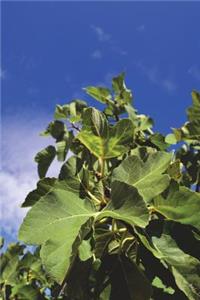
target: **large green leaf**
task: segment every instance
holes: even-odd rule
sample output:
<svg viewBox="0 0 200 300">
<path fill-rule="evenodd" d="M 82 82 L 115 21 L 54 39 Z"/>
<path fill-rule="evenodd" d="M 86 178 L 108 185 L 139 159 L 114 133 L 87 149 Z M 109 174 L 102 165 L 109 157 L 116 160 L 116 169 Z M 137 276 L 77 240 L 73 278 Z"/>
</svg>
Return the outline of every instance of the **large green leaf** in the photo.
<svg viewBox="0 0 200 300">
<path fill-rule="evenodd" d="M 22 207 L 26 207 L 33 206 L 39 199 L 50 191 L 54 186 L 57 180 L 56 178 L 49 178 L 48 177 L 41 179 L 37 184 L 37 188 L 29 193 L 25 199 L 25 200 L 22 205 Z"/>
<path fill-rule="evenodd" d="M 75 194 L 70 191 L 58 189 L 55 189 L 47 194 L 38 201 L 28 213 L 19 231 L 19 239 L 29 244 L 42 245 L 41 254 L 43 262 L 47 270 L 56 281 L 61 282 L 63 279 L 69 267 L 73 243 L 79 234 L 80 228 L 90 217 L 94 216 L 95 213 L 92 208 L 85 205 L 85 201 L 81 199 Z"/>
<path fill-rule="evenodd" d="M 62 167 L 59 175 L 59 179 L 64 180 L 70 188 L 76 192 L 79 192 L 81 189 L 81 183 L 83 178 L 82 169 L 82 161 L 79 157 L 73 156 L 72 156 L 64 163 Z"/>
<path fill-rule="evenodd" d="M 162 196 L 160 196 L 154 200 L 154 208 L 168 219 L 180 222 L 180 223 L 185 224 L 192 225 L 200 230 L 200 194 L 193 191 L 185 187 L 180 187 L 180 189 L 179 190 L 174 192 L 175 193 L 170 193 L 166 199 Z"/>
<path fill-rule="evenodd" d="M 65 190 L 66 188 L 68 189 L 69 187 L 65 181 L 56 179 L 57 178 L 53 178 L 45 177 L 47 178 L 42 178 L 37 184 L 37 188 L 29 193 L 26 198 L 22 205 L 22 207 L 28 207 L 32 206 L 44 196 L 56 188 Z"/>
<path fill-rule="evenodd" d="M 49 167 L 54 159 L 56 155 L 56 150 L 54 146 L 49 146 L 47 147 L 36 154 L 35 159 L 35 160 L 38 164 L 38 173 L 40 178 L 46 177 L 45 176 L 47 172 Z"/>
<path fill-rule="evenodd" d="M 126 119 L 120 120 L 116 125 L 108 128 L 107 120 L 99 113 L 96 114 L 96 117 L 94 117 L 94 113 L 91 111 L 87 119 L 93 120 L 92 122 L 88 121 L 83 124 L 83 129 L 77 136 L 81 143 L 85 145 L 95 156 L 99 158 L 106 159 L 119 156 L 127 151 L 127 144 L 132 140 L 133 136 L 133 125 L 130 119 Z"/>
<path fill-rule="evenodd" d="M 190 300 L 199 300 L 200 294 L 200 289 L 199 285 L 200 281 L 200 262 L 196 258 L 192 257 L 185 253 L 179 248 L 175 242 L 170 236 L 164 234 L 159 238 L 153 237 L 153 242 L 157 248 L 158 252 L 157 256 L 166 262 L 171 270 L 174 276 L 177 285 L 186 295 Z"/>
<path fill-rule="evenodd" d="M 121 220 L 133 226 L 137 225 L 141 227 L 145 227 L 148 224 L 149 216 L 148 210 L 145 203 L 142 198 L 139 194 L 136 188 L 126 184 L 127 183 L 119 182 L 115 181 L 112 185 L 111 190 L 111 199 L 112 199 L 99 215 L 99 217 L 108 216 L 117 219 Z"/>
<path fill-rule="evenodd" d="M 89 184 L 89 174 L 87 169 L 83 168 L 83 161 L 79 157 L 73 156 L 72 155 L 62 167 L 58 178 L 65 182 L 69 189 L 79 194 L 80 197 L 83 198 L 87 195 L 91 197 L 95 197 L 91 187 Z"/>
<path fill-rule="evenodd" d="M 112 180 L 114 181 L 116 180 L 124 182 L 137 188 L 139 192 L 143 197 L 145 201 L 151 200 L 154 197 L 159 194 L 168 186 L 169 182 L 169 176 L 163 173 L 169 165 L 171 158 L 171 154 L 164 152 L 157 152 L 158 153 L 149 154 L 148 158 L 144 163 L 140 158 L 136 156 L 131 156 L 124 160 L 113 172 Z"/>
<path fill-rule="evenodd" d="M 19 239 L 29 244 L 42 245 L 41 254 L 43 262 L 45 265 L 47 270 L 56 281 L 61 282 L 63 279 L 69 267 L 72 249 L 72 245 L 79 235 L 81 226 L 87 222 L 91 217 L 100 219 L 106 216 L 122 220 L 132 225 L 146 226 L 148 222 L 148 212 L 142 199 L 135 188 L 126 185 L 120 182 L 117 188 L 117 183 L 114 183 L 112 189 L 112 202 L 100 213 L 95 212 L 91 207 L 85 205 L 85 200 L 80 199 L 77 194 L 70 191 L 64 190 L 57 188 L 48 193 L 39 200 L 28 213 L 19 231 Z"/>
</svg>

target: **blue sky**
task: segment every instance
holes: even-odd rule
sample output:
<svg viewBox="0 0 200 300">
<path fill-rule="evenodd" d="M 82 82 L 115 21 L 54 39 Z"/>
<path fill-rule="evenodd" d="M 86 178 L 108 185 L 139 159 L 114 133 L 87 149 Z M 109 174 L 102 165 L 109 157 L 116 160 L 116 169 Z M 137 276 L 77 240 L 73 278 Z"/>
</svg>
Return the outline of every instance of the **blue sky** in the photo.
<svg viewBox="0 0 200 300">
<path fill-rule="evenodd" d="M 168 133 L 171 127 L 179 127 L 185 120 L 185 109 L 191 102 L 190 94 L 192 89 L 200 90 L 200 34 L 199 19 L 200 3 L 192 2 L 99 2 L 2 2 L 2 52 L 0 73 L 2 84 L 2 116 L 3 120 L 2 145 L 2 170 L 1 181 L 3 185 L 3 227 L 4 232 L 12 239 L 16 234 L 16 227 L 24 214 L 18 208 L 27 192 L 34 187 L 37 179 L 36 167 L 33 161 L 33 154 L 49 142 L 41 139 L 38 134 L 50 119 L 53 114 L 55 104 L 68 102 L 74 98 L 80 98 L 87 99 L 91 105 L 99 105 L 84 95 L 82 88 L 88 85 L 110 85 L 111 77 L 124 70 L 127 75 L 127 86 L 133 90 L 135 107 L 142 113 L 150 114 L 155 120 L 156 129 L 164 133 Z M 51 174 L 56 174 L 56 164 Z"/>
</svg>

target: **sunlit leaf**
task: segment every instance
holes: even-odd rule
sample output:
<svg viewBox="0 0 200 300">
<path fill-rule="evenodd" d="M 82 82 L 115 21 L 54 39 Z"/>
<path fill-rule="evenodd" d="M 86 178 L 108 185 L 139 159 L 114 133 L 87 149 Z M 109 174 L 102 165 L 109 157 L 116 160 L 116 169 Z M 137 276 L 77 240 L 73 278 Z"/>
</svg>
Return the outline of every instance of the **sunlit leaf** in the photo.
<svg viewBox="0 0 200 300">
<path fill-rule="evenodd" d="M 96 157 L 104 159 L 108 159 L 114 157 L 120 156 L 128 150 L 127 147 L 128 142 L 130 142 L 133 137 L 133 125 L 131 121 L 127 119 L 123 119 L 118 122 L 115 126 L 108 128 L 107 122 L 105 119 L 103 123 L 96 123 L 97 128 L 95 134 L 93 125 L 88 127 L 83 127 L 83 129 L 77 136 L 81 143 L 85 145 Z M 87 122 L 86 126 L 89 124 Z"/>
<path fill-rule="evenodd" d="M 89 86 L 85 88 L 86 93 L 95 99 L 103 103 L 106 103 L 110 101 L 111 99 L 110 90 L 106 88 L 102 87 L 99 87 Z"/>
<path fill-rule="evenodd" d="M 137 188 L 139 192 L 144 198 L 145 201 L 151 200 L 154 197 L 159 194 L 168 186 L 169 182 L 169 177 L 167 174 L 163 174 L 169 165 L 171 158 L 171 154 L 164 152 L 156 152 L 158 153 L 149 154 L 148 159 L 144 162 L 136 156 L 131 156 L 126 159 L 114 170 L 112 178 L 113 181 L 117 180 L 123 182 L 124 182 Z"/>
<path fill-rule="evenodd" d="M 50 178 L 46 177 L 48 178 L 44 178 L 37 182 L 37 188 L 29 193 L 25 199 L 25 200 L 22 205 L 22 207 L 26 207 L 33 206 L 39 199 L 50 191 L 54 187 L 55 183 L 58 180 L 55 178 Z"/>
<path fill-rule="evenodd" d="M 72 250 L 72 245 L 79 233 L 81 227 L 88 219 L 94 215 L 94 211 L 90 208 L 85 206 L 85 202 L 76 195 L 70 191 L 58 189 L 56 189 L 47 194 L 36 203 L 26 217 L 19 231 L 19 239 L 29 244 L 42 245 L 41 253 L 43 262 L 46 266 L 47 270 L 56 281 L 61 282 L 64 278 L 70 264 L 70 258 Z"/>
</svg>

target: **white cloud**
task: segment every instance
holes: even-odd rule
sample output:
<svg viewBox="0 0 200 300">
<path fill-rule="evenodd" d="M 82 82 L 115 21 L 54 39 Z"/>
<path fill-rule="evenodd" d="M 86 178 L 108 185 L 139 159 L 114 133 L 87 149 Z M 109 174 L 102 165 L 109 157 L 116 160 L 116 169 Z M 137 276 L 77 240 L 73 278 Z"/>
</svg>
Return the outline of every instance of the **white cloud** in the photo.
<svg viewBox="0 0 200 300">
<path fill-rule="evenodd" d="M 196 66 L 198 65 L 194 65 L 190 67 L 188 71 L 189 74 L 193 76 L 196 80 L 200 81 L 200 67 Z"/>
<path fill-rule="evenodd" d="M 101 59 L 102 57 L 102 52 L 99 50 L 95 50 L 91 55 L 92 58 L 95 59 Z"/>
<path fill-rule="evenodd" d="M 46 126 L 45 120 L 38 119 L 34 121 L 29 120 L 29 122 L 22 121 L 20 122 L 15 119 L 5 120 L 3 125 L 2 142 L 2 159 L 0 179 L 1 210 L 1 222 L 2 230 L 8 235 L 10 239 L 16 239 L 18 228 L 27 210 L 20 208 L 21 203 L 23 202 L 28 192 L 35 189 L 38 179 L 37 170 L 37 166 L 34 161 L 34 157 L 36 153 L 47 145 L 51 144 L 52 140 L 46 139 L 39 136 L 39 132 L 43 130 L 43 122 Z M 60 165 L 56 161 L 52 166 L 48 175 L 51 176 L 57 176 Z"/>
<path fill-rule="evenodd" d="M 100 27 L 99 26 L 91 25 L 92 30 L 94 31 L 97 37 L 100 42 L 105 42 L 110 40 L 111 38 L 111 36 L 107 33 Z"/>
<path fill-rule="evenodd" d="M 140 70 L 143 75 L 147 77 L 149 81 L 150 81 L 154 84 L 160 86 L 170 93 L 174 92 L 177 88 L 177 86 L 173 80 L 168 77 L 164 78 L 161 76 L 158 68 L 156 65 L 150 66 L 145 65 L 143 62 L 140 61 L 133 64 Z"/>
<path fill-rule="evenodd" d="M 16 232 L 21 221 L 23 217 L 26 212 L 26 210 L 18 208 L 24 199 L 27 193 L 34 188 L 36 179 L 31 172 L 27 172 L 23 174 L 17 173 L 10 173 L 3 170 L 0 175 L 1 193 L 1 197 L 2 201 L 1 206 L 1 225 L 3 230 L 12 238 L 16 238 Z"/>
</svg>

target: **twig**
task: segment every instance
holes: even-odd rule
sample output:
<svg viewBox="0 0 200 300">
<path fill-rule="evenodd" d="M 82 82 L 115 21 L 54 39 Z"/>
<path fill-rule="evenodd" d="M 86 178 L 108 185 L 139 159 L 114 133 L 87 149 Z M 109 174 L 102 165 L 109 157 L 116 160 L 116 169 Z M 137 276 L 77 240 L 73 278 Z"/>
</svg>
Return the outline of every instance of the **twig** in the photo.
<svg viewBox="0 0 200 300">
<path fill-rule="evenodd" d="M 80 132 L 80 128 L 75 125 L 72 123 L 71 124 L 72 128 L 73 128 L 78 131 Z"/>
</svg>

